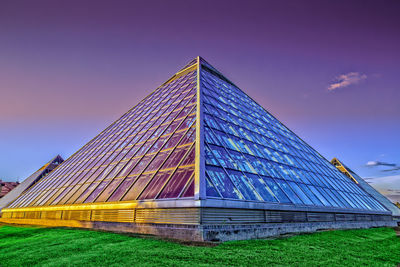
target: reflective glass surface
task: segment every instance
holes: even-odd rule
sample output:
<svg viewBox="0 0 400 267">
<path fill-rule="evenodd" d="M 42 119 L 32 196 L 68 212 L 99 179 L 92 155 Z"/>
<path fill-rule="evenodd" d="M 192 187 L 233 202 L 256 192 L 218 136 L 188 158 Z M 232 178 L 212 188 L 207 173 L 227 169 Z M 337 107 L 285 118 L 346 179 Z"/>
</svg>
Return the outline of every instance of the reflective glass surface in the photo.
<svg viewBox="0 0 400 267">
<path fill-rule="evenodd" d="M 196 65 L 190 68 L 195 62 L 191 62 L 185 68 L 190 67 L 186 71 L 179 75 L 175 75 L 172 79 L 158 88 L 78 151 L 68 159 L 53 172 L 48 175 L 13 202 L 9 208 L 18 207 L 118 201 L 189 197 L 193 197 L 194 193 L 193 179 L 195 155 L 194 151 L 195 133 L 197 77 Z"/>
<path fill-rule="evenodd" d="M 341 173 L 329 162 L 308 145 L 226 78 L 204 61 L 202 65 L 201 76 L 201 86 L 203 101 L 206 174 L 206 193 L 209 198 L 219 198 L 234 199 L 276 203 L 290 203 L 296 205 L 329 207 L 368 210 L 385 210 L 381 204 Z"/>
</svg>

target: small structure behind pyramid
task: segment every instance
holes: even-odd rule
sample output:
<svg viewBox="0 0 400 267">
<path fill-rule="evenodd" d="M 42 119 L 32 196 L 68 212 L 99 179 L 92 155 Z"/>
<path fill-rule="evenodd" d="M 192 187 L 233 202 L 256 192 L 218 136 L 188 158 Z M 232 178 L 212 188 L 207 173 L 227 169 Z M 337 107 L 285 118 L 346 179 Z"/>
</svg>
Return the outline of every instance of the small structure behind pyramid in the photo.
<svg viewBox="0 0 400 267">
<path fill-rule="evenodd" d="M 10 203 L 23 194 L 31 187 L 36 183 L 46 176 L 48 174 L 56 167 L 64 161 L 62 157 L 59 155 L 57 155 L 31 175 L 28 177 L 17 186 L 11 191 L 3 197 L 0 200 L 0 211 L 5 207 L 9 205 Z"/>
<path fill-rule="evenodd" d="M 287 231 L 300 231 L 324 228 L 361 227 L 393 225 L 391 214 L 380 202 L 339 171 L 330 163 L 202 58 L 197 57 L 84 146 L 48 175 L 20 196 L 5 209 L 1 220 L 6 222 L 29 223 L 87 227 L 161 235 L 175 238 L 198 241 L 213 240 L 244 239 L 283 233 Z M 271 232 L 272 223 L 289 223 L 288 228 L 277 227 Z"/>
<path fill-rule="evenodd" d="M 400 221 L 400 208 L 398 207 L 390 200 L 374 188 L 366 181 L 358 175 L 351 169 L 343 163 L 338 159 L 336 158 L 332 158 L 331 162 L 335 167 L 356 183 L 363 189 L 372 196 L 376 199 L 387 209 L 391 211 L 394 218 L 398 221 Z"/>
</svg>

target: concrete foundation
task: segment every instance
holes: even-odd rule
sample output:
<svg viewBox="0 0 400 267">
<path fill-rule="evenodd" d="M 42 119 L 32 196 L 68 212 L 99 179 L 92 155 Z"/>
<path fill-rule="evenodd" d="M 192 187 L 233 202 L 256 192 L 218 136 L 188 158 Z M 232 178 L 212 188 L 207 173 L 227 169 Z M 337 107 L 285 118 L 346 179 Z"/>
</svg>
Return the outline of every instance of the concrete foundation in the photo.
<svg viewBox="0 0 400 267">
<path fill-rule="evenodd" d="M 309 233 L 321 230 L 338 229 L 362 229 L 376 227 L 393 227 L 397 226 L 397 222 L 392 220 L 380 221 L 362 221 L 332 222 L 315 222 L 293 223 L 274 223 L 252 224 L 222 224 L 200 225 L 170 224 L 139 223 L 103 222 L 73 221 L 58 222 L 55 224 L 50 220 L 44 220 L 38 219 L 32 220 L 0 219 L 1 222 L 13 224 L 22 224 L 52 226 L 61 226 L 85 228 L 95 229 L 116 232 L 124 232 L 157 236 L 185 241 L 200 242 L 204 242 L 208 241 L 215 242 L 220 242 L 236 240 L 256 239 L 279 236 L 284 234 L 303 233 Z"/>
<path fill-rule="evenodd" d="M 376 227 L 393 227 L 397 225 L 397 223 L 393 221 L 371 221 L 367 222 L 323 222 L 301 223 L 276 223 L 252 225 L 206 225 L 202 226 L 203 236 L 204 241 L 219 241 L 217 242 L 225 241 L 238 240 L 255 239 L 278 236 L 285 234 L 300 233 L 309 233 L 321 230 L 338 229 L 362 229 Z"/>
</svg>

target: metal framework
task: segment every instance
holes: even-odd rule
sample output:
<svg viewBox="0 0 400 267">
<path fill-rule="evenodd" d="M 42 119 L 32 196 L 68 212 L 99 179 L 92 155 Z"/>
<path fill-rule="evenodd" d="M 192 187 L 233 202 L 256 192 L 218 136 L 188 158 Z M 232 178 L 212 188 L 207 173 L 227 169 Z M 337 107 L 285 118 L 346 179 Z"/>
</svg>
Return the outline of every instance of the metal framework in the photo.
<svg viewBox="0 0 400 267">
<path fill-rule="evenodd" d="M 357 184 L 359 183 L 347 169 L 342 164 L 337 158 L 333 158 L 331 161 L 332 164 L 339 170 L 354 182 Z"/>
</svg>

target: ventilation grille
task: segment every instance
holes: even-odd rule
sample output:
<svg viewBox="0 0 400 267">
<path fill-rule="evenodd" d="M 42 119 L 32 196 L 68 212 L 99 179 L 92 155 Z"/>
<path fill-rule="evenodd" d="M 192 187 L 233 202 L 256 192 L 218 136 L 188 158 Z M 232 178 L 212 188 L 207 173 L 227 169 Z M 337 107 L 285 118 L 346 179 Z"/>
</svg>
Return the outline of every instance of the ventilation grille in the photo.
<svg viewBox="0 0 400 267">
<path fill-rule="evenodd" d="M 262 223 L 265 221 L 264 210 L 256 210 L 234 209 L 204 209 L 202 213 L 202 223 L 228 223 L 226 224 L 235 223 Z"/>
<path fill-rule="evenodd" d="M 62 217 L 62 211 L 45 211 L 41 212 L 41 219 L 61 219 Z"/>
<path fill-rule="evenodd" d="M 342 213 L 304 212 L 296 211 L 281 211 L 261 210 L 210 208 L 169 208 L 159 209 L 144 208 L 140 209 L 98 210 L 34 211 L 23 211 L 5 212 L 1 213 L 1 217 L 7 219 L 36 219 L 59 220 L 92 221 L 139 223 L 187 224 L 205 224 L 246 224 L 269 223 L 285 223 L 308 222 L 347 221 L 389 221 L 393 218 L 389 215 L 350 214 Z"/>
<path fill-rule="evenodd" d="M 336 214 L 335 217 L 336 217 L 336 221 L 355 221 L 355 215 L 353 214 Z"/>
<path fill-rule="evenodd" d="M 4 212 L 6 213 L 1 213 L 1 217 L 4 218 L 8 218 L 6 219 L 11 218 L 12 218 L 12 212 Z"/>
<path fill-rule="evenodd" d="M 306 212 L 300 212 L 280 211 L 265 211 L 266 222 L 305 222 L 307 221 L 307 217 Z"/>
<path fill-rule="evenodd" d="M 25 218 L 28 219 L 40 219 L 41 217 L 41 212 L 37 211 L 33 212 L 25 212 Z"/>
<path fill-rule="evenodd" d="M 195 208 L 183 208 L 179 209 L 136 209 L 136 223 L 157 223 L 178 224 L 198 224 L 200 219 L 199 213 L 200 215 L 199 209 Z"/>
<path fill-rule="evenodd" d="M 134 209 L 129 209 L 125 210 L 93 210 L 92 213 L 92 221 L 99 221 L 120 222 L 134 222 Z"/>
<path fill-rule="evenodd" d="M 392 219 L 392 217 L 391 216 L 383 215 L 371 215 L 371 220 L 376 221 L 391 221 Z"/>
<path fill-rule="evenodd" d="M 308 212 L 307 215 L 307 220 L 310 222 L 323 222 L 334 221 L 335 219 L 335 218 L 334 214 L 330 213 L 316 213 Z"/>
<path fill-rule="evenodd" d="M 66 220 L 73 220 L 90 221 L 91 219 L 91 211 L 89 210 L 85 210 L 79 211 L 64 211 L 63 214 L 63 219 Z"/>
<path fill-rule="evenodd" d="M 356 216 L 356 220 L 359 221 L 371 221 L 372 217 L 371 219 L 371 215 L 359 214 L 354 215 Z"/>
<path fill-rule="evenodd" d="M 12 218 L 18 219 L 25 218 L 25 212 L 13 212 L 12 214 Z"/>
</svg>

